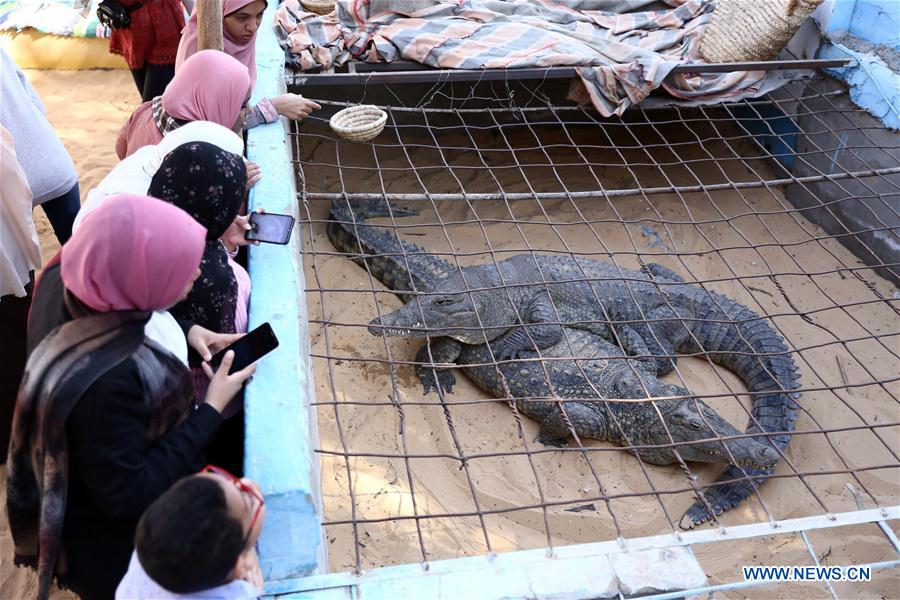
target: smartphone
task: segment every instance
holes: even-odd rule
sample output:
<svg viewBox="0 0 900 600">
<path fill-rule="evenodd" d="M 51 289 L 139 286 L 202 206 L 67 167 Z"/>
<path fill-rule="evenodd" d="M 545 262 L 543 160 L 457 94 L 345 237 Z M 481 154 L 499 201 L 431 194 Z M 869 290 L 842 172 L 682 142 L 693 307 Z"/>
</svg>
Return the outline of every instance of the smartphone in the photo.
<svg viewBox="0 0 900 600">
<path fill-rule="evenodd" d="M 278 347 L 278 341 L 269 323 L 268 322 L 261 325 L 212 357 L 210 363 L 214 371 L 217 370 L 226 352 L 230 350 L 235 352 L 234 359 L 229 374 L 239 371 L 245 368 Z"/>
<path fill-rule="evenodd" d="M 250 230 L 246 231 L 245 236 L 246 240 L 280 244 L 288 244 L 295 219 L 289 215 L 270 213 L 264 213 L 252 212 L 249 218 Z"/>
</svg>

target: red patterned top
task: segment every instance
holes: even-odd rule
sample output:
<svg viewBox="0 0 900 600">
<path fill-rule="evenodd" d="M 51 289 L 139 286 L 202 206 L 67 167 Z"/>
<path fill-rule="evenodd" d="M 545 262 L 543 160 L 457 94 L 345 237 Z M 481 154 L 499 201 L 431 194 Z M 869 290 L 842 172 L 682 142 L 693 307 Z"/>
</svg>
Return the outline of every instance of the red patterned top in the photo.
<svg viewBox="0 0 900 600">
<path fill-rule="evenodd" d="M 131 23 L 129 27 L 112 31 L 109 49 L 111 53 L 122 55 L 132 70 L 143 68 L 146 63 L 157 64 L 170 64 L 174 65 L 182 30 L 186 24 L 179 0 L 143 0 L 143 5 L 131 13 Z M 120 0 L 123 5 L 130 8 L 141 0 Z"/>
</svg>

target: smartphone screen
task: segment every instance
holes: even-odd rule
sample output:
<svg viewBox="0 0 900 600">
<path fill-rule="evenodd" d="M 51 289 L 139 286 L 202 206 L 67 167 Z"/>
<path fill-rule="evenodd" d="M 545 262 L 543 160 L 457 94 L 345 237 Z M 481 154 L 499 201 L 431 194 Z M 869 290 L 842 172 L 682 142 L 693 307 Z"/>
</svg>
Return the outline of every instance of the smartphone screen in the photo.
<svg viewBox="0 0 900 600">
<path fill-rule="evenodd" d="M 235 355 L 229 374 L 243 369 L 278 347 L 278 341 L 269 323 L 264 323 L 243 337 L 213 356 L 210 362 L 214 370 L 218 369 L 222 359 L 227 351 L 234 351 Z"/>
<path fill-rule="evenodd" d="M 289 215 L 270 213 L 260 213 L 254 212 L 250 214 L 249 221 L 251 229 L 246 232 L 245 237 L 248 240 L 279 244 L 285 244 L 289 241 L 294 222 L 294 218 Z"/>
</svg>

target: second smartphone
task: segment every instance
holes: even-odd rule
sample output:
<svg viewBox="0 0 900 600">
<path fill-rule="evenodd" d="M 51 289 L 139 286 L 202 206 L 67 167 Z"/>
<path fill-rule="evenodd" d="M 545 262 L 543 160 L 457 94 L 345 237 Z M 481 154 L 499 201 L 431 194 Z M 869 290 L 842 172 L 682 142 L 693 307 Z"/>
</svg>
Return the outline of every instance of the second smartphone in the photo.
<svg viewBox="0 0 900 600">
<path fill-rule="evenodd" d="M 245 233 L 246 240 L 278 244 L 287 244 L 290 238 L 292 229 L 294 225 L 294 217 L 288 215 L 273 213 L 265 213 L 252 212 L 248 220 L 252 228 Z"/>
</svg>

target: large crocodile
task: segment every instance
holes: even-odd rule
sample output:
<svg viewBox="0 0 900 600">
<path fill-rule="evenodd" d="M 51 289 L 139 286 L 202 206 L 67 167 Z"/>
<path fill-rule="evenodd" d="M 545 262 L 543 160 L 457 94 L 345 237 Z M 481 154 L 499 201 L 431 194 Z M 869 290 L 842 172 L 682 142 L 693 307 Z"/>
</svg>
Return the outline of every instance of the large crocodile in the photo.
<svg viewBox="0 0 900 600">
<path fill-rule="evenodd" d="M 642 459 L 653 464 L 668 464 L 678 460 L 671 448 L 677 448 L 680 459 L 739 465 L 754 473 L 770 472 L 779 455 L 767 442 L 746 437 L 727 440 L 727 449 L 714 439 L 742 434 L 684 388 L 659 381 L 649 366 L 627 358 L 618 346 L 587 330 L 565 327 L 562 339 L 536 352 L 521 351 L 515 361 L 497 362 L 489 344 L 462 343 L 455 337 L 434 337 L 419 350 L 417 371 L 427 392 L 434 386 L 449 391 L 454 381 L 450 370 L 425 368 L 424 364 L 457 363 L 471 380 L 495 397 L 515 399 L 519 411 L 541 422 L 539 441 L 556 445 L 572 435 L 600 439 L 627 446 L 642 446 L 637 452 Z M 457 269 L 412 243 L 401 241 L 390 230 L 365 223 L 367 217 L 388 216 L 387 206 L 377 202 L 350 205 L 336 201 L 327 230 L 331 242 L 408 301 L 417 295 L 413 292 L 439 289 L 453 279 Z M 719 485 L 705 493 L 716 514 L 737 504 L 753 490 L 747 483 Z M 691 526 L 711 518 L 706 504 L 698 500 L 681 521 L 683 526 Z M 607 402 L 602 399 L 669 398 L 652 402 Z M 393 207 L 393 217 L 411 213 Z"/>
</svg>

